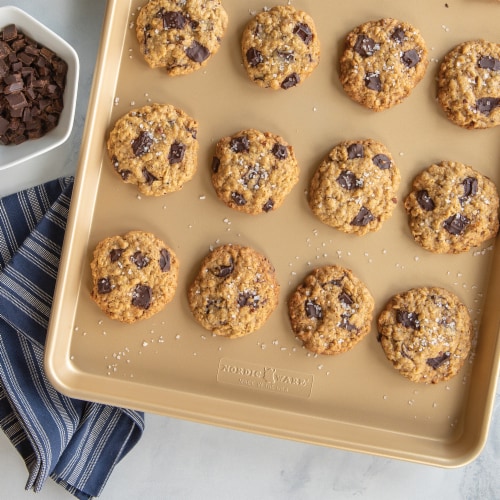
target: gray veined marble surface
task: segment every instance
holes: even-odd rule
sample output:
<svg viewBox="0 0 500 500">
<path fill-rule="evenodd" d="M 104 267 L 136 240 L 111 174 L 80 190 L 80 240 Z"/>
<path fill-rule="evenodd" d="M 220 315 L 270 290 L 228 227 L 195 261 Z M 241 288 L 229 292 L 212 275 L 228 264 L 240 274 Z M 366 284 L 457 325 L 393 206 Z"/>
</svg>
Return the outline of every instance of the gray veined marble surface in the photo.
<svg viewBox="0 0 500 500">
<path fill-rule="evenodd" d="M 146 430 L 140 442 L 118 466 L 110 478 L 101 498 L 105 500 L 132 499 L 209 499 L 226 500 L 281 499 L 285 500 L 358 498 L 392 500 L 450 499 L 485 500 L 500 499 L 500 388 L 497 392 L 488 440 L 482 454 L 472 464 L 456 469 L 444 469 L 261 436 L 148 414 L 146 418 Z M 81 66 L 79 91 L 74 130 L 67 144 L 36 160 L 38 177 L 33 176 L 33 164 L 25 164 L 19 174 L 0 186 L 0 195 L 65 174 L 73 173 L 76 166 L 105 7 L 105 0 L 0 0 L 0 6 L 15 4 L 47 25 L 69 41 L 79 53 Z M 33 499 L 33 493 L 23 491 L 27 476 L 23 462 L 4 434 L 0 432 L 0 499 Z M 69 494 L 49 480 L 36 500 L 70 499 Z"/>
</svg>

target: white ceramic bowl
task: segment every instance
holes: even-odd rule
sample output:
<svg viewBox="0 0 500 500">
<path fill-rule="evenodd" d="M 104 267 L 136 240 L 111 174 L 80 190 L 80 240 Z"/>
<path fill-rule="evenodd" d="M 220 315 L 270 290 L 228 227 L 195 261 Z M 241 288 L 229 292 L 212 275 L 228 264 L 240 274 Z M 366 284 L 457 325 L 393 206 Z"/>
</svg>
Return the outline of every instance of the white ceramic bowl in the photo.
<svg viewBox="0 0 500 500">
<path fill-rule="evenodd" d="M 0 171 L 9 168 L 34 157 L 42 154 L 60 145 L 67 140 L 72 130 L 74 118 L 79 75 L 79 60 L 76 51 L 64 40 L 41 23 L 17 7 L 11 6 L 0 7 L 0 29 L 14 23 L 20 31 L 42 45 L 54 52 L 67 63 L 68 67 L 65 90 L 63 95 L 64 105 L 56 127 L 40 138 L 28 140 L 18 145 L 0 145 Z"/>
</svg>

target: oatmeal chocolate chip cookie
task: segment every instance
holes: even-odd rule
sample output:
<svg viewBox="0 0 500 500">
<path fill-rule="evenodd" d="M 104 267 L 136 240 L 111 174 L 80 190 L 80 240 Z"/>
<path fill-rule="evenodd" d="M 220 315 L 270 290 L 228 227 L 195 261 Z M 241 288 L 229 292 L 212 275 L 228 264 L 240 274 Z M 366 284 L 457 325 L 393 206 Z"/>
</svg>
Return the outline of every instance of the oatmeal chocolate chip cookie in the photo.
<svg viewBox="0 0 500 500">
<path fill-rule="evenodd" d="M 263 132 L 253 129 L 248 129 L 228 137 L 224 137 L 218 141 L 212 163 L 212 182 L 218 197 L 229 207 L 241 211 L 252 214 L 257 214 L 274 210 L 279 207 L 297 182 L 299 175 L 299 170 L 293 149 L 281 136 L 267 132 Z"/>
<path fill-rule="evenodd" d="M 314 214 L 324 223 L 347 233 L 362 235 L 379 229 L 384 221 L 390 217 L 397 202 L 397 192 L 400 181 L 400 173 L 390 153 L 385 146 L 376 141 L 369 139 L 357 141 L 344 141 L 334 147 L 315 172 L 310 183 L 308 198 L 309 205 Z"/>
<path fill-rule="evenodd" d="M 438 73 L 438 101 L 448 118 L 457 125 L 468 129 L 483 128 L 488 128 L 500 125 L 500 44 L 493 43 L 483 40 L 475 40 L 462 43 L 454 48 L 445 56 Z"/>
<path fill-rule="evenodd" d="M 153 68 L 164 67 L 168 75 L 172 76 L 188 74 L 206 65 L 208 61 L 218 50 L 225 33 L 228 23 L 228 16 L 219 0 L 151 0 L 142 7 L 138 15 L 136 25 L 136 33 L 139 44 L 140 50 L 149 66 Z"/>
<path fill-rule="evenodd" d="M 124 182 L 137 185 L 139 192 L 145 195 L 158 196 L 180 190 L 195 174 L 197 167 L 198 144 L 197 137 L 198 123 L 181 110 L 169 104 L 153 104 L 129 112 L 116 121 L 107 141 L 107 150 L 114 168 Z"/>
<path fill-rule="evenodd" d="M 377 21 L 369 21 L 355 28 L 346 37 L 344 50 L 340 60 L 340 81 L 345 91 L 350 98 L 366 107 L 376 111 L 380 111 L 390 108 L 404 100 L 424 77 L 428 64 L 426 44 L 419 31 L 409 23 L 389 18 L 385 18 Z"/>
<path fill-rule="evenodd" d="M 410 229 L 416 242 L 429 251 L 436 253 L 461 253 L 479 245 L 495 236 L 499 228 L 499 198 L 495 184 L 488 178 L 471 167 L 458 162 L 444 161 L 438 164 L 433 164 L 415 177 L 411 191 L 405 200 L 405 207 L 407 212 Z"/>
<path fill-rule="evenodd" d="M 131 323 L 150 317 L 160 311 L 173 299 L 177 285 L 179 264 L 176 255 L 166 244 L 153 234 L 142 231 L 131 231 L 125 234 L 109 237 L 99 242 L 94 251 L 91 263 L 92 284 L 91 297 L 100 308 L 111 318 L 127 323 Z"/>
<path fill-rule="evenodd" d="M 436 287 L 420 287 L 398 294 L 391 298 L 379 316 L 378 323 L 379 340 L 388 359 L 402 375 L 414 382 L 435 383 L 447 380 L 456 375 L 462 366 L 470 351 L 472 338 L 472 324 L 466 307 L 456 295 L 442 288 Z"/>
<path fill-rule="evenodd" d="M 374 304 L 374 300 L 366 286 L 349 270 L 337 265 L 318 267 L 310 273 L 291 295 L 288 302 L 288 310 L 293 332 L 303 343 L 308 350 L 320 354 L 336 354 L 348 351 L 356 345 L 370 331 Z"/>
<path fill-rule="evenodd" d="M 245 28 L 242 37 L 241 44 L 243 63 L 250 79 L 260 86 L 275 89 L 288 89 L 302 83 L 313 71 L 319 63 L 320 53 L 320 44 L 315 25 L 313 19 L 306 13 L 288 5 L 286 6 L 276 6 L 268 10 L 261 12 L 251 19 Z"/>
<path fill-rule="evenodd" d="M 215 248 L 203 260 L 199 271 L 188 291 L 189 305 L 195 319 L 205 328 L 218 335 L 230 338 L 238 338 L 249 334 L 262 327 L 277 306 L 280 288 L 273 267 L 266 257 L 249 247 L 227 244 Z"/>
</svg>

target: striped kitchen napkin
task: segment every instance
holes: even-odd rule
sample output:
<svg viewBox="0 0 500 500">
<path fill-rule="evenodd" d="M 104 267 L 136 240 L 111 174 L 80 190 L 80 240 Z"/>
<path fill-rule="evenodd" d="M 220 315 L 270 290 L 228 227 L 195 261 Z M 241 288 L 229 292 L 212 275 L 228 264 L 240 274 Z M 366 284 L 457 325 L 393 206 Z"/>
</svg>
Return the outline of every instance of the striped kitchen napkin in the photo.
<svg viewBox="0 0 500 500">
<path fill-rule="evenodd" d="M 66 177 L 0 199 L 0 426 L 23 458 L 29 473 L 26 489 L 40 490 L 49 476 L 79 499 L 88 499 L 100 494 L 116 464 L 131 450 L 140 438 L 144 429 L 144 415 L 140 412 L 72 399 L 57 392 L 46 377 L 43 366 L 45 340 L 74 178 Z"/>
</svg>

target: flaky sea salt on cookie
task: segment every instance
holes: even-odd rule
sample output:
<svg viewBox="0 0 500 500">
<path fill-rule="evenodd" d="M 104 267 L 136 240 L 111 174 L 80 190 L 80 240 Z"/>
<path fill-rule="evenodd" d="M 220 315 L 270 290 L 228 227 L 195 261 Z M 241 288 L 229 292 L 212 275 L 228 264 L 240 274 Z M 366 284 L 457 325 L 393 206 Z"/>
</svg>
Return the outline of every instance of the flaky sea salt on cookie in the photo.
<svg viewBox="0 0 500 500">
<path fill-rule="evenodd" d="M 367 335 L 371 328 L 374 299 L 364 283 L 354 275 L 352 271 L 337 265 L 330 265 L 314 269 L 294 291 L 288 301 L 288 312 L 293 332 L 303 343 L 308 350 L 318 354 L 337 354 L 345 352 L 351 349 Z"/>
<path fill-rule="evenodd" d="M 311 180 L 308 193 L 308 202 L 312 211 L 323 223 L 347 233 L 360 235 L 379 230 L 384 222 L 391 216 L 397 201 L 397 192 L 400 181 L 400 173 L 388 149 L 378 141 L 367 139 L 366 140 L 344 141 L 335 146 L 317 168 Z"/>
<path fill-rule="evenodd" d="M 467 308 L 456 295 L 440 287 L 419 287 L 392 296 L 378 318 L 379 341 L 388 359 L 399 373 L 413 382 L 434 384 L 454 377 L 462 367 L 470 352 L 473 332 L 471 320 Z"/>
<path fill-rule="evenodd" d="M 140 9 L 136 24 L 136 33 L 140 50 L 149 66 L 153 68 L 164 67 L 168 75 L 173 76 L 187 74 L 199 69 L 207 64 L 210 58 L 218 51 L 228 24 L 228 16 L 219 0 L 151 0 Z"/>
<path fill-rule="evenodd" d="M 496 186 L 493 181 L 468 165 L 458 162 L 444 161 L 432 165 L 417 175 L 413 182 L 411 191 L 405 199 L 405 206 L 408 216 L 409 227 L 416 242 L 427 250 L 436 253 L 448 253 L 453 254 L 465 252 L 495 237 L 499 229 L 499 198 Z"/>
<path fill-rule="evenodd" d="M 206 329 L 218 335 L 230 338 L 237 338 L 250 334 L 263 326 L 278 304 L 280 286 L 278 284 L 274 267 L 264 255 L 249 247 L 227 244 L 213 249 L 203 260 L 197 274 L 188 291 L 189 306 L 195 319 Z"/>
<path fill-rule="evenodd" d="M 369 21 L 353 29 L 346 37 L 344 50 L 340 60 L 340 80 L 345 91 L 350 98 L 362 105 L 375 111 L 382 111 L 400 103 L 409 95 L 424 76 L 428 65 L 427 51 L 426 44 L 419 30 L 407 22 L 389 18 L 385 18 L 375 21 Z"/>
<path fill-rule="evenodd" d="M 107 141 L 107 151 L 115 171 L 125 183 L 135 184 L 142 195 L 158 196 L 177 191 L 194 176 L 197 168 L 198 154 L 198 144 L 197 137 L 198 123 L 182 110 L 172 105 L 157 103 L 132 110 L 121 117 L 114 124 Z"/>
<path fill-rule="evenodd" d="M 254 129 L 247 129 L 227 137 L 221 138 L 217 143 L 212 163 L 212 182 L 217 195 L 228 207 L 251 214 L 267 213 L 278 209 L 298 181 L 299 169 L 293 148 L 279 135 Z"/>
<path fill-rule="evenodd" d="M 450 51 L 444 58 L 440 66 L 438 77 L 438 100 L 447 117 L 454 123 L 464 128 L 471 129 L 491 128 L 500 125 L 500 44 L 493 43 L 483 40 L 475 40 L 461 43 Z"/>
<path fill-rule="evenodd" d="M 174 297 L 177 285 L 179 264 L 176 256 L 172 249 L 154 234 L 143 231 L 131 231 L 123 235 L 111 236 L 99 242 L 94 251 L 91 263 L 92 283 L 91 297 L 103 312 L 111 318 L 127 323 L 131 323 L 148 318 L 162 310 Z"/>
<path fill-rule="evenodd" d="M 241 43 L 241 47 L 244 67 L 251 80 L 261 87 L 287 90 L 300 84 L 312 73 L 319 63 L 320 53 L 320 44 L 314 21 L 310 15 L 289 5 L 280 5 L 259 13 L 249 21 L 243 32 Z"/>
</svg>

